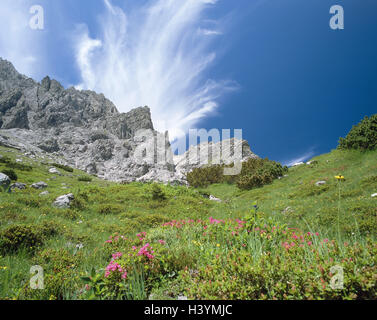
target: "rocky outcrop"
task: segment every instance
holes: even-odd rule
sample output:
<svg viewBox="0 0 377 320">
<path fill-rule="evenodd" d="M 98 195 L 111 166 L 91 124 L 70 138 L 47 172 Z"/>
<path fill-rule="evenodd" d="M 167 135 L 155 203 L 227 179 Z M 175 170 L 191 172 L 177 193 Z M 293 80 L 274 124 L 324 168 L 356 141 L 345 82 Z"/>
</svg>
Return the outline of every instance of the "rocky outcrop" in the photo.
<svg viewBox="0 0 377 320">
<path fill-rule="evenodd" d="M 182 181 L 181 176 L 175 176 L 175 170 L 171 154 L 165 163 L 158 163 L 153 161 L 156 157 L 151 150 L 166 149 L 165 153 L 171 153 L 170 146 L 167 134 L 161 134 L 155 131 L 152 123 L 150 109 L 146 107 L 136 108 L 127 113 L 119 113 L 113 103 L 100 94 L 90 91 L 81 91 L 74 88 L 64 89 L 59 82 L 46 77 L 39 83 L 18 73 L 10 62 L 0 59 L 0 145 L 15 147 L 26 152 L 41 153 L 47 153 L 50 157 L 66 164 L 96 175 L 102 178 L 120 182 L 157 180 L 163 182 Z"/>
<path fill-rule="evenodd" d="M 145 181 L 186 184 L 185 174 L 193 168 L 210 163 L 228 164 L 232 162 L 237 150 L 242 149 L 242 156 L 236 161 L 243 161 L 251 157 L 255 157 L 246 141 L 233 139 L 220 143 L 201 144 L 180 156 L 173 157 L 170 146 L 168 133 L 160 133 L 154 130 L 149 107 L 139 107 L 127 113 L 119 113 L 113 103 L 100 94 L 90 91 L 82 91 L 72 88 L 64 89 L 60 83 L 47 77 L 39 83 L 18 73 L 11 63 L 0 58 L 0 145 L 23 150 L 25 155 L 34 159 L 39 154 L 55 163 L 59 163 L 80 169 L 104 179 L 120 182 Z M 208 161 L 196 157 L 199 150 L 209 153 Z"/>
<path fill-rule="evenodd" d="M 238 161 L 243 162 L 251 158 L 260 158 L 252 152 L 247 141 L 233 138 L 228 140 L 224 140 L 216 143 L 210 142 L 200 143 L 199 145 L 190 147 L 188 151 L 181 155 L 174 156 L 174 162 L 177 172 L 184 174 L 191 171 L 192 169 L 205 166 L 209 164 L 214 164 L 227 165 Z"/>
</svg>

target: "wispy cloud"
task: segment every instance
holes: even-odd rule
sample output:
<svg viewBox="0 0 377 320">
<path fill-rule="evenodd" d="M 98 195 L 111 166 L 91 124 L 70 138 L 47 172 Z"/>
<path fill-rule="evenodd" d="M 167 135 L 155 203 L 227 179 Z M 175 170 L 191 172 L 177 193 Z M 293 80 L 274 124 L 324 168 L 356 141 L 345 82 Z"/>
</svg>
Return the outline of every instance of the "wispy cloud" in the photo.
<svg viewBox="0 0 377 320">
<path fill-rule="evenodd" d="M 312 158 L 315 154 L 315 147 L 311 147 L 309 150 L 304 153 L 289 160 L 285 161 L 283 161 L 283 165 L 285 165 L 289 167 L 297 163 L 303 162 L 308 160 Z"/>
<path fill-rule="evenodd" d="M 171 138 L 179 137 L 205 117 L 214 113 L 218 107 L 219 98 L 228 90 L 232 90 L 237 87 L 234 82 L 226 80 L 213 80 L 206 77 L 207 71 L 216 59 L 216 54 L 212 49 L 211 43 L 222 34 L 221 30 L 217 29 L 205 24 L 205 10 L 216 4 L 217 0 L 155 0 L 126 12 L 113 4 L 110 0 L 104 0 L 106 10 L 99 21 L 101 33 L 94 38 L 89 36 L 89 28 L 83 25 L 78 27 L 75 37 L 75 53 L 82 80 L 78 87 L 103 93 L 115 103 L 119 110 L 125 112 L 135 107 L 147 105 L 151 108 L 154 125 L 158 131 L 169 130 Z"/>
</svg>

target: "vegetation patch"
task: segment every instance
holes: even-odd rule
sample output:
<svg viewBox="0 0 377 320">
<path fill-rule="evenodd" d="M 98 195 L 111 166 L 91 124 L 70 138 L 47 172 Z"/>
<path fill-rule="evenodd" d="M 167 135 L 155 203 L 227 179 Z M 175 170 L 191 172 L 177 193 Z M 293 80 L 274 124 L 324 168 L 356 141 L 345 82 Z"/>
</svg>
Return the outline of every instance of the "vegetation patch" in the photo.
<svg viewBox="0 0 377 320">
<path fill-rule="evenodd" d="M 364 151 L 369 150 L 373 150 L 377 149 L 377 114 L 375 114 L 370 117 L 366 117 L 358 124 L 352 127 L 352 128 L 348 134 L 345 138 L 340 138 L 338 148 L 341 149 L 355 149 Z"/>
</svg>

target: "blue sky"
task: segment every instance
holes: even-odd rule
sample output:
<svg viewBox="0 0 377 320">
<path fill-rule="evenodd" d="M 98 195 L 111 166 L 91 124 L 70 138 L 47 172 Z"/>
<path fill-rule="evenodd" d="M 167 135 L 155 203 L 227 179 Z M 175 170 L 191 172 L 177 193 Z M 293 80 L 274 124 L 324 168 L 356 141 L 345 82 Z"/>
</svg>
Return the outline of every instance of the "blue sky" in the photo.
<svg viewBox="0 0 377 320">
<path fill-rule="evenodd" d="M 67 87 L 72 85 L 105 93 L 122 112 L 141 105 L 150 105 L 157 129 L 170 129 L 175 136 L 192 128 L 243 129 L 243 137 L 248 140 L 253 151 L 261 156 L 287 163 L 304 160 L 335 148 L 339 137 L 344 135 L 363 117 L 377 112 L 377 2 L 373 0 L 259 0 L 184 0 L 180 1 L 162 0 L 71 0 L 37 1 L 44 9 L 45 27 L 42 31 L 29 30 L 28 25 L 29 9 L 36 1 L 22 0 L 3 0 L 0 15 L 0 56 L 11 60 L 20 71 L 39 80 L 47 74 L 61 82 Z M 336 4 L 343 5 L 345 13 L 345 29 L 333 31 L 329 26 L 330 7 Z"/>
</svg>

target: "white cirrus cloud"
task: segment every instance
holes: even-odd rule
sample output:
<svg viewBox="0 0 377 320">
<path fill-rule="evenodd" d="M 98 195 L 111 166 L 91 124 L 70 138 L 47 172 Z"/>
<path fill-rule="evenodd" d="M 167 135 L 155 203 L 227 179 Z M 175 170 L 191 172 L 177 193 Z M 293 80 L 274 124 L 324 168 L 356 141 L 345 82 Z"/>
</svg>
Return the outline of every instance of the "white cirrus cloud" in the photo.
<svg viewBox="0 0 377 320">
<path fill-rule="evenodd" d="M 302 154 L 291 159 L 286 161 L 283 161 L 283 165 L 285 165 L 289 167 L 293 166 L 295 164 L 306 161 L 310 159 L 316 154 L 314 150 L 315 150 L 315 147 L 313 146 L 307 151 Z"/>
<path fill-rule="evenodd" d="M 116 6 L 109 0 L 104 0 L 106 10 L 99 20 L 100 32 L 94 37 L 89 36 L 90 30 L 84 25 L 78 26 L 74 39 L 76 61 L 80 71 L 82 81 L 76 87 L 96 91 L 102 93 L 114 102 L 120 111 L 126 112 L 135 107 L 147 105 L 151 108 L 152 118 L 156 129 L 160 131 L 169 130 L 171 140 L 183 135 L 202 119 L 216 112 L 220 97 L 227 91 L 236 89 L 238 84 L 228 80 L 213 80 L 207 78 L 207 71 L 213 64 L 216 58 L 212 43 L 221 32 L 202 25 L 206 8 L 216 5 L 217 0 L 161 0 L 149 1 L 127 12 Z"/>
</svg>

